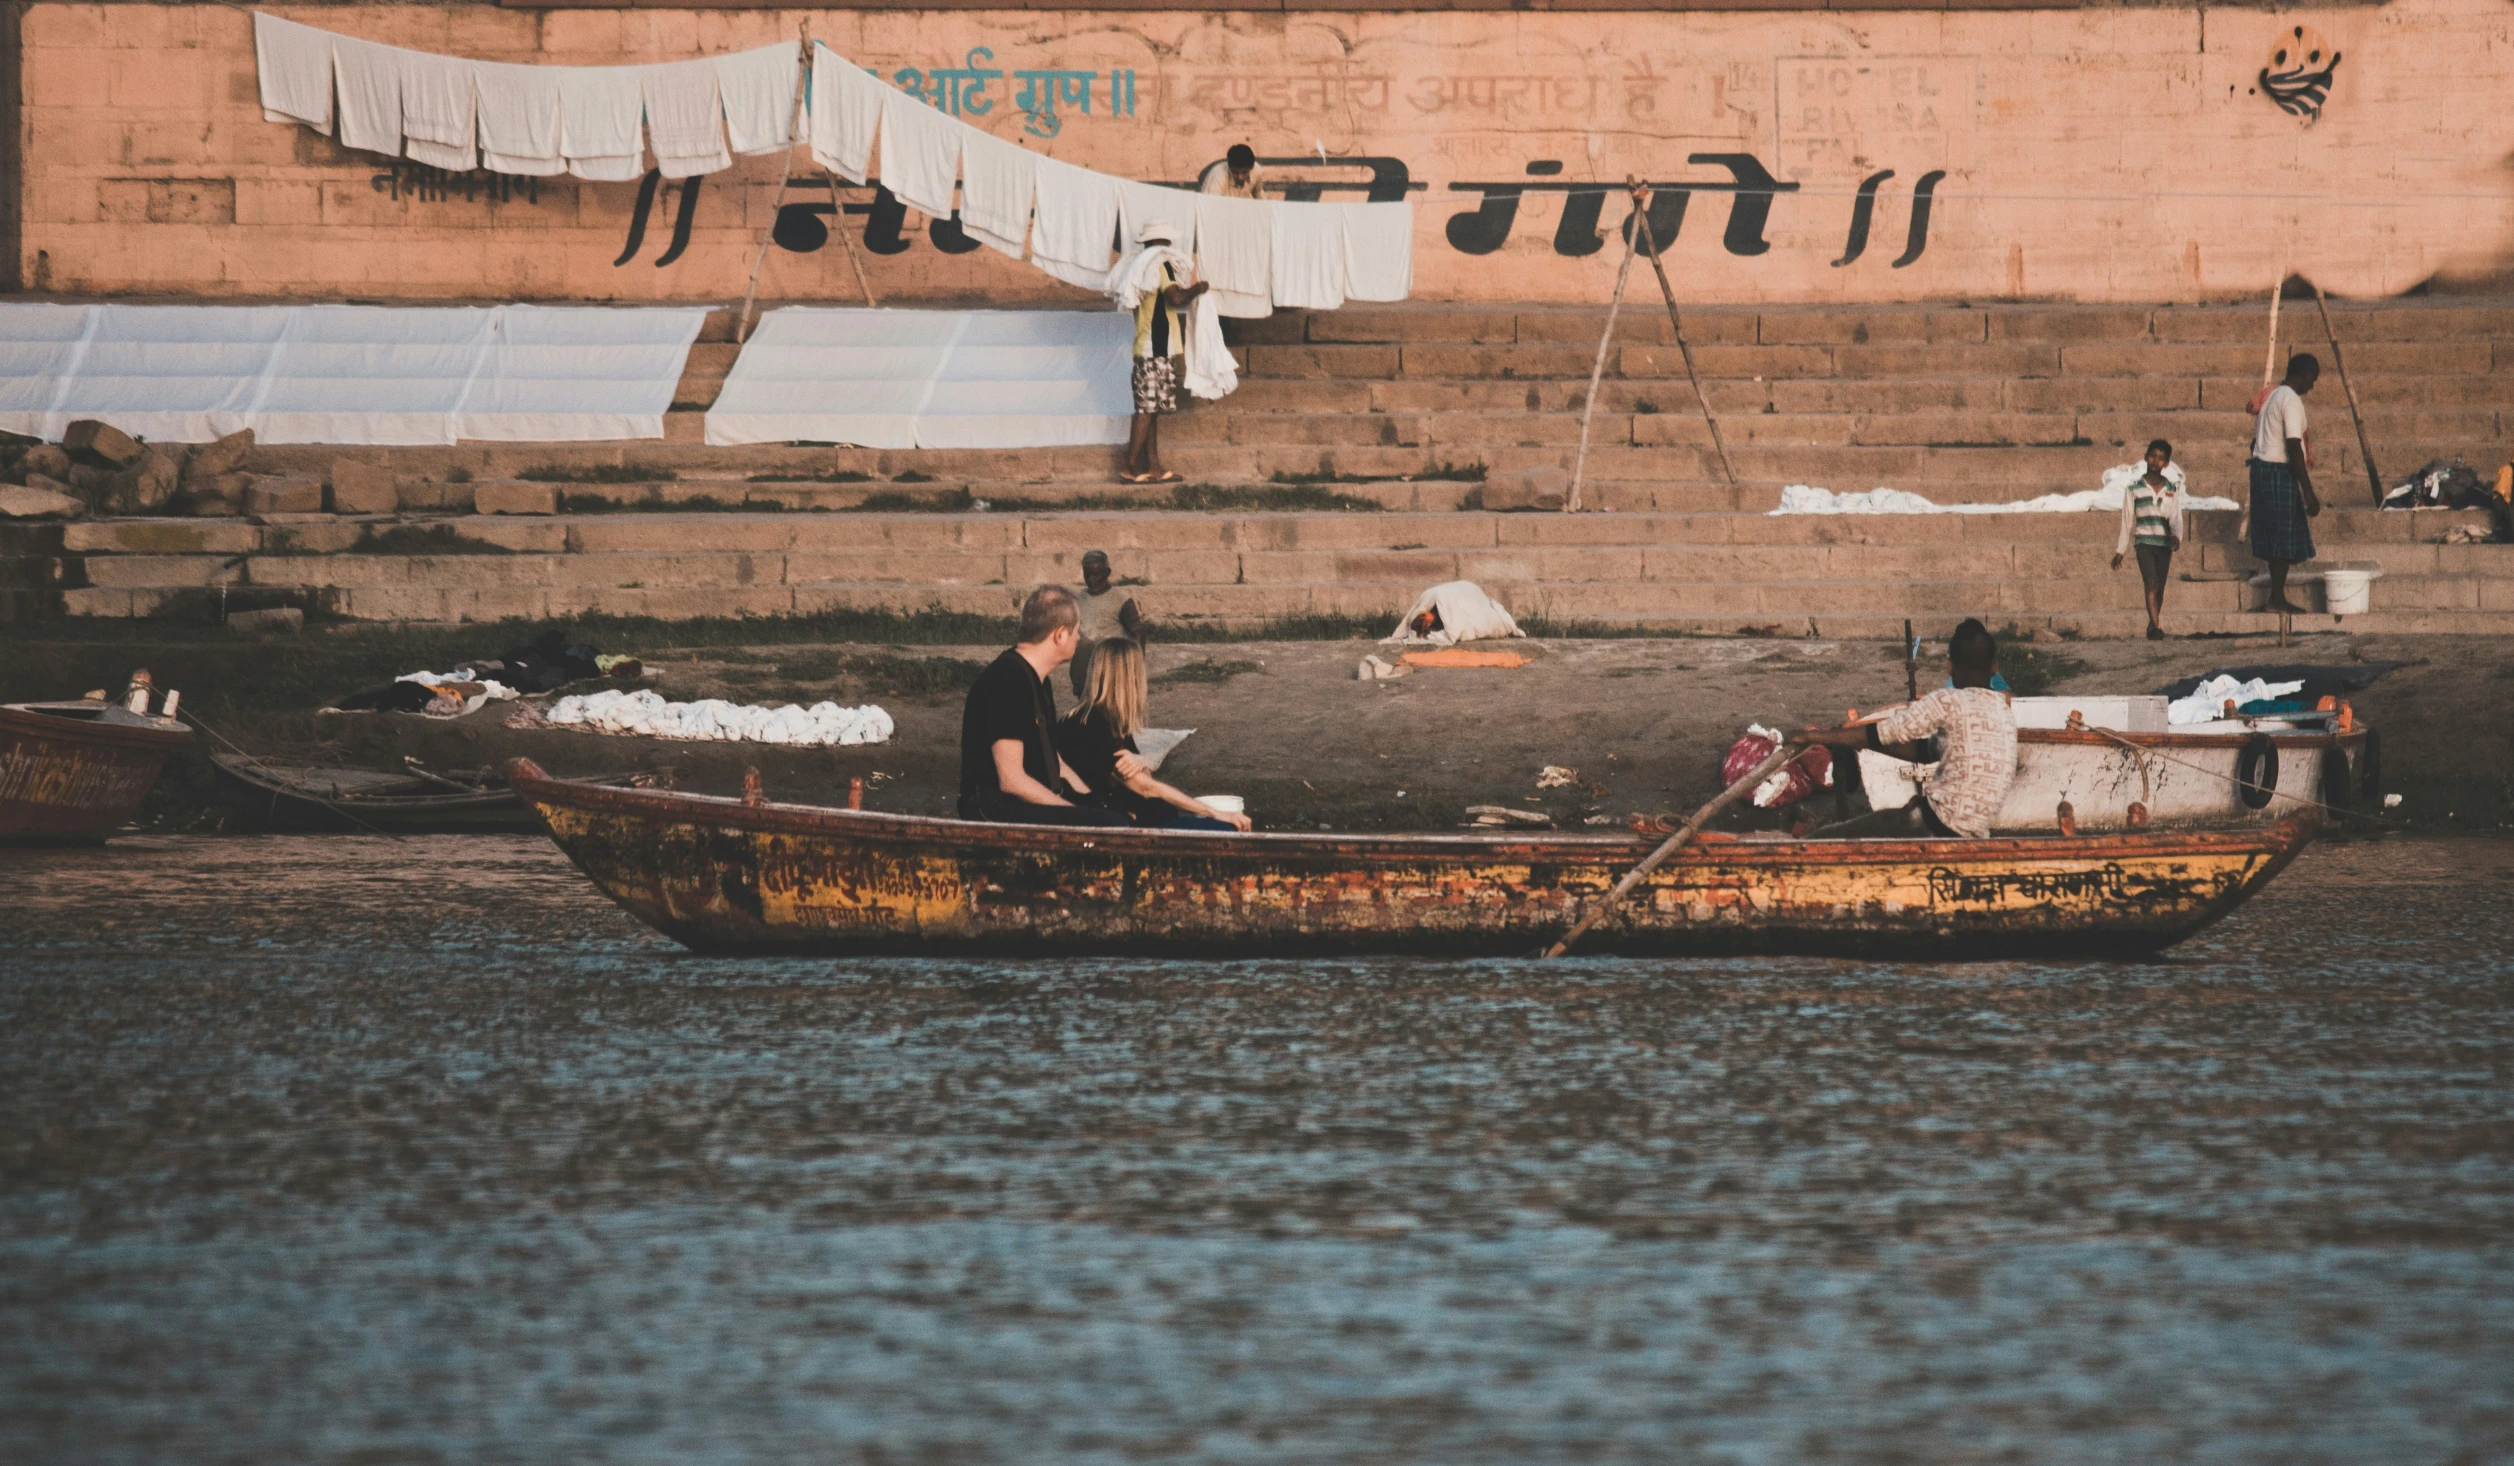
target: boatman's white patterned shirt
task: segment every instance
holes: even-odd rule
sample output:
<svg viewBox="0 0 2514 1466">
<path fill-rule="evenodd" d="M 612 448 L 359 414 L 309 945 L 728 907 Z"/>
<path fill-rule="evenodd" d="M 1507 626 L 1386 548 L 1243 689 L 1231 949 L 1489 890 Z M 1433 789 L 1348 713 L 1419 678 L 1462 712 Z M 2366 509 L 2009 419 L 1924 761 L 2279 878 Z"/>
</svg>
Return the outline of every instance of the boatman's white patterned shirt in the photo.
<svg viewBox="0 0 2514 1466">
<path fill-rule="evenodd" d="M 1920 788 L 1940 821 L 1962 837 L 1986 838 L 2013 780 L 2017 763 L 2016 718 L 2005 694 L 1985 688 L 1940 688 L 1878 719 L 1876 737 L 1884 743 L 1913 743 L 1933 735 L 1944 735 L 1943 756 L 1936 766 L 1920 772 Z"/>
</svg>

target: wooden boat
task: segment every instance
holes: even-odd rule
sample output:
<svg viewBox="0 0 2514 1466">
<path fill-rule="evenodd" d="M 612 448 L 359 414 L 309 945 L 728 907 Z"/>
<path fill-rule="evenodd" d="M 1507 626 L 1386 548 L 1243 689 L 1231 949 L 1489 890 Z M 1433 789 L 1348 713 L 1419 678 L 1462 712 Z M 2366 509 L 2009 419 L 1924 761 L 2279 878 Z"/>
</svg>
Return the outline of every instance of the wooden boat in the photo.
<svg viewBox="0 0 2514 1466">
<path fill-rule="evenodd" d="M 294 832 L 416 834 L 439 833 L 536 833 L 543 827 L 539 818 L 505 782 L 494 777 L 475 788 L 429 772 L 275 764 L 234 753 L 213 753 L 210 758 L 230 801 L 263 828 Z M 608 775 L 590 782 L 626 784 L 636 775 Z"/>
<path fill-rule="evenodd" d="M 576 865 L 631 914 L 695 950 L 732 953 L 1149 954 L 1230 957 L 1377 952 L 1524 955 L 1550 943 L 1657 842 L 1640 834 L 1377 835 L 1165 832 L 1006 825 L 561 783 L 518 759 L 508 777 Z M 1981 840 L 1716 840 L 1680 851 L 1581 941 L 1580 952 L 1673 955 L 1774 952 L 1959 959 L 2017 956 L 2129 956 L 2162 950 L 2217 920 L 2263 887 L 2312 836 L 2310 813 L 2269 825 L 2229 830 Z"/>
<path fill-rule="evenodd" d="M 2315 712 L 2231 718 L 2169 727 L 2164 722 L 2164 698 L 2015 698 L 2019 718 L 2017 774 L 1991 827 L 1996 834 L 2057 833 L 2059 804 L 2067 801 L 2080 833 L 2172 826 L 2215 826 L 2277 823 L 2303 810 L 2381 805 L 2380 739 L 2372 728 Z M 1860 783 L 1872 807 L 1901 807 L 1915 792 L 1908 765 L 1871 751 L 1859 758 Z M 2106 704 L 2155 703 L 2153 719 L 2108 718 Z M 2071 713 L 2084 713 L 2076 727 L 2064 721 Z"/>
<path fill-rule="evenodd" d="M 100 844 L 131 817 L 157 779 L 168 756 L 191 737 L 191 730 L 178 720 L 135 713 L 101 700 L 0 704 L 0 844 Z"/>
</svg>

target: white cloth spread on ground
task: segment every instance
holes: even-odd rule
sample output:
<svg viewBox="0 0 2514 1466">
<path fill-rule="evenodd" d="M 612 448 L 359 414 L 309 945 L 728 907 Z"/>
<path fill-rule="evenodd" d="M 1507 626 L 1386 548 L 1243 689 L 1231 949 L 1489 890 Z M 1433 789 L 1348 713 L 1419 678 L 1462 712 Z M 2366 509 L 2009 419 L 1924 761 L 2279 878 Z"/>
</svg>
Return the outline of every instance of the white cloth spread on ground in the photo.
<svg viewBox="0 0 2514 1466">
<path fill-rule="evenodd" d="M 719 445 L 797 441 L 854 444 L 872 448 L 1039 447 L 1122 443 L 1131 417 L 1132 319 L 1112 312 L 1043 311 L 1009 312 L 789 307 L 765 313 L 706 417 L 706 441 Z"/>
<path fill-rule="evenodd" d="M 825 44 L 815 43 L 810 85 L 809 145 L 814 160 L 853 183 L 862 184 L 871 177 L 871 164 L 886 88 L 860 68 L 837 57 Z"/>
<path fill-rule="evenodd" d="M 1183 346 L 1183 385 L 1195 396 L 1214 401 L 1237 388 L 1238 368 L 1222 336 L 1212 291 L 1191 302 L 1187 314 L 1187 339 Z M 1164 265 L 1176 270 L 1181 279 L 1189 278 L 1193 265 L 1179 249 L 1168 246 L 1138 246 L 1132 247 L 1108 273 L 1110 297 L 1127 319 L 1130 359 L 1132 350 L 1132 320 L 1145 295 L 1160 286 Z"/>
<path fill-rule="evenodd" d="M 1346 231 L 1343 205 L 1270 205 L 1272 235 L 1270 252 L 1271 298 L 1275 307 L 1328 310 L 1341 308 L 1347 297 Z"/>
<path fill-rule="evenodd" d="M 1018 261 L 1023 256 L 1037 182 L 1037 157 L 1025 149 L 982 133 L 971 132 L 964 151 L 961 219 L 962 229 L 970 236 Z"/>
<path fill-rule="evenodd" d="M 1410 295 L 1413 269 L 1413 205 L 1407 201 L 1334 205 L 1345 221 L 1347 299 L 1377 303 L 1403 300 Z"/>
<path fill-rule="evenodd" d="M 1425 591 L 1401 618 L 1394 633 L 1382 639 L 1383 644 L 1398 643 L 1445 646 L 1469 640 L 1525 637 L 1510 613 L 1473 583 L 1463 580 L 1436 585 Z M 1442 626 L 1426 635 L 1412 630 L 1413 620 L 1427 610 L 1437 611 Z"/>
<path fill-rule="evenodd" d="M 880 149 L 880 181 L 900 202 L 932 218 L 947 219 L 954 213 L 954 191 L 966 128 L 920 101 L 894 90 L 883 97 L 883 128 Z"/>
<path fill-rule="evenodd" d="M 2285 697 L 2302 689 L 2304 681 L 2269 682 L 2256 678 L 2241 682 L 2230 676 L 2221 674 L 2199 685 L 2191 694 L 2168 704 L 2167 714 L 2169 725 L 2182 725 L 2215 721 L 2225 718 L 2224 706 L 2230 699 L 2238 709 L 2248 702 Z"/>
<path fill-rule="evenodd" d="M 153 441 L 204 442 L 250 426 L 261 441 L 277 443 L 450 444 L 459 440 L 551 441 L 656 438 L 706 308 L 40 305 L 0 303 L 0 429 L 57 441 L 71 421 L 92 417 Z"/>
<path fill-rule="evenodd" d="M 772 153 L 792 145 L 799 76 L 792 57 L 781 45 L 713 57 L 718 76 L 721 104 L 732 151 L 743 156 Z"/>
<path fill-rule="evenodd" d="M 793 45 L 780 43 L 736 53 L 642 66 L 542 67 L 486 62 L 388 46 L 255 13 L 255 45 L 265 117 L 336 133 L 344 145 L 461 172 L 484 164 L 495 171 L 535 177 L 564 172 L 599 181 L 634 180 L 645 170 L 641 128 L 651 128 L 657 165 L 672 178 L 729 168 L 733 152 L 769 152 L 790 144 L 797 77 Z"/>
<path fill-rule="evenodd" d="M 737 741 L 806 746 L 848 746 L 888 741 L 896 730 L 891 716 L 878 706 L 845 707 L 825 701 L 806 708 L 790 704 L 774 708 L 711 699 L 693 703 L 671 702 L 651 690 L 605 691 L 561 698 L 546 711 L 545 718 L 552 725 L 582 727 L 601 732 L 686 740 Z"/>
<path fill-rule="evenodd" d="M 648 137 L 659 170 L 665 178 L 686 178 L 731 167 L 731 156 L 725 141 L 722 102 L 715 59 L 709 58 L 641 67 L 640 83 Z"/>
<path fill-rule="evenodd" d="M 1941 505 L 1921 495 L 1883 487 L 1852 495 L 1804 485 L 1784 487 L 1780 505 L 1771 515 L 1854 515 L 2120 512 L 2128 484 L 2144 472 L 2144 464 L 2130 464 L 2106 470 L 2101 488 L 2061 494 L 2048 494 L 2025 500 Z M 2233 511 L 2240 507 L 2234 500 L 2218 497 L 2188 497 L 2187 511 Z M 2180 465 L 2170 465 L 2166 477 L 2180 486 L 2182 479 Z"/>
<path fill-rule="evenodd" d="M 261 104 L 267 120 L 297 122 L 328 134 L 333 123 L 333 34 L 257 11 L 253 16 Z"/>
<path fill-rule="evenodd" d="M 561 88 L 554 68 L 504 63 L 481 63 L 478 67 L 478 121 L 483 164 L 489 171 L 518 176 L 553 176 L 567 171 L 561 147 Z"/>
</svg>

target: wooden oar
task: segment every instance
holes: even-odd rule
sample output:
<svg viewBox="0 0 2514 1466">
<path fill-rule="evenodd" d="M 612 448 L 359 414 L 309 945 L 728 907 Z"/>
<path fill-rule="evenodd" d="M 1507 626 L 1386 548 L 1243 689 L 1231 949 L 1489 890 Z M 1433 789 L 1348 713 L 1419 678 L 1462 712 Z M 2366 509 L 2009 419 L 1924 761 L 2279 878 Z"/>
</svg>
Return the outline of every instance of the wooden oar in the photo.
<svg viewBox="0 0 2514 1466">
<path fill-rule="evenodd" d="M 1540 955 L 1544 958 L 1559 957 L 1680 847 L 1692 839 L 1705 824 L 1788 762 L 1800 750 L 1786 740 L 1758 766 L 1696 812 L 1685 824 L 1620 880 L 1617 885 L 1558 941 Z"/>
</svg>

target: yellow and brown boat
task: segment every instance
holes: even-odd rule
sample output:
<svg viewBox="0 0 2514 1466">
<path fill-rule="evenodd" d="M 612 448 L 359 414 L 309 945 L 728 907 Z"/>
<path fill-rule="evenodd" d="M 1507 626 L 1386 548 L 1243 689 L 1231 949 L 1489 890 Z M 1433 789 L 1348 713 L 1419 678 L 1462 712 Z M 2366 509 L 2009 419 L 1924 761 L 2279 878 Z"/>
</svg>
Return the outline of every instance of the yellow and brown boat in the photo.
<svg viewBox="0 0 2514 1466">
<path fill-rule="evenodd" d="M 718 953 L 1269 956 L 1362 953 L 1528 954 L 1552 942 L 1658 842 L 1638 834 L 1238 834 L 1004 825 L 560 782 L 518 759 L 507 776 L 577 866 L 632 915 L 691 948 Z M 2310 811 L 2276 823 L 2227 829 L 1958 840 L 1714 840 L 1679 851 L 1582 939 L 1581 952 L 1650 955 L 1796 953 L 1937 959 L 2145 955 L 2180 942 L 2249 899 L 2310 840 L 2316 821 Z"/>
</svg>

